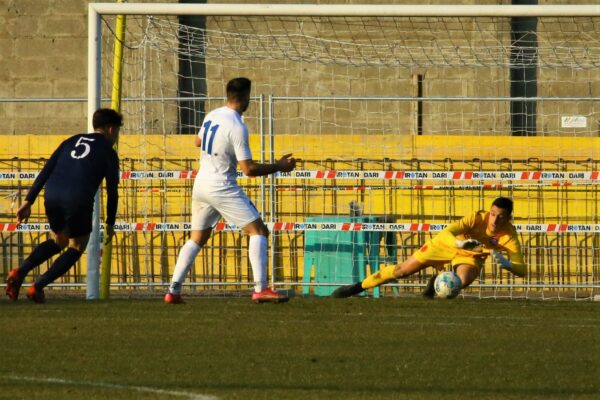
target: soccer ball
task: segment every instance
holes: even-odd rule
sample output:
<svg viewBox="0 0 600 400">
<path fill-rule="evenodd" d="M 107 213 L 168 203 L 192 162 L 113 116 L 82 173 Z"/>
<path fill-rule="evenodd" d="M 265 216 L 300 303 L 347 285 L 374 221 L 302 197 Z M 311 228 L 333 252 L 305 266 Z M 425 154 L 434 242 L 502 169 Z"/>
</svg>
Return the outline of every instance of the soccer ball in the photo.
<svg viewBox="0 0 600 400">
<path fill-rule="evenodd" d="M 446 271 L 438 275 L 435 280 L 434 286 L 436 294 L 440 298 L 448 298 L 448 299 L 456 297 L 459 293 L 462 287 L 461 279 L 453 272 Z"/>
</svg>

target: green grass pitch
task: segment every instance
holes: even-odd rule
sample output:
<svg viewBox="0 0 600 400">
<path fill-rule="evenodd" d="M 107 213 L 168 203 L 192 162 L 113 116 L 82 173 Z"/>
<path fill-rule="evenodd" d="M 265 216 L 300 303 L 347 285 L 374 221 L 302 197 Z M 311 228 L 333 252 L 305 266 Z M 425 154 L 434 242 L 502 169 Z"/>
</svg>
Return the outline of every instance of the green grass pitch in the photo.
<svg viewBox="0 0 600 400">
<path fill-rule="evenodd" d="M 118 299 L 94 303 L 81 299 L 56 299 L 50 291 L 46 305 L 31 304 L 25 299 L 13 303 L 3 299 L 0 303 L 2 350 L 0 366 L 0 399 L 404 399 L 600 399 L 600 303 L 567 301 L 560 302 L 458 299 L 430 301 L 418 298 L 348 299 L 293 298 L 288 304 L 254 305 L 248 298 L 220 299 L 191 298 L 182 306 L 165 305 L 161 298 L 133 300 Z"/>
</svg>

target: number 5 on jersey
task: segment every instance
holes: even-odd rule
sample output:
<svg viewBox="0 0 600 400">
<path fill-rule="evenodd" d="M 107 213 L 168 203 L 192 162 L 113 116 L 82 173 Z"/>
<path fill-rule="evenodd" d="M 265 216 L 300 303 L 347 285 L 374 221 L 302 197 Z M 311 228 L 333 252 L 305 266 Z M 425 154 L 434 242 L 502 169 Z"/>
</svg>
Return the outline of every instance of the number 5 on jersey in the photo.
<svg viewBox="0 0 600 400">
<path fill-rule="evenodd" d="M 92 138 L 83 137 L 82 135 L 77 141 L 75 145 L 75 149 L 70 153 L 71 157 L 75 159 L 81 159 L 87 156 L 90 152 L 91 148 L 89 144 L 85 142 L 87 141 L 92 142 L 96 140 Z M 77 153 L 80 152 L 79 154 Z"/>
<path fill-rule="evenodd" d="M 202 138 L 201 150 L 205 152 L 210 155 L 212 155 L 212 151 L 213 143 L 216 132 L 219 127 L 218 124 L 211 127 L 212 121 L 209 120 L 204 123 L 202 129 L 203 129 Z"/>
</svg>

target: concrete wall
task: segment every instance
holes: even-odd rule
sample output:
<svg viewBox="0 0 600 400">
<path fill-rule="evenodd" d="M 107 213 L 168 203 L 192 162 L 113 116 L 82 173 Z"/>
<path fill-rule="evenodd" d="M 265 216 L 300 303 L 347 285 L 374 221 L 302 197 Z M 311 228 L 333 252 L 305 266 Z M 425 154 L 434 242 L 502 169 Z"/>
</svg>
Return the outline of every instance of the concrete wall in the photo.
<svg viewBox="0 0 600 400">
<path fill-rule="evenodd" d="M 56 0 L 52 1 L 20 0 L 10 0 L 1 6 L 0 13 L 0 90 L 0 98 L 62 97 L 81 96 L 86 93 L 86 64 L 85 53 L 87 32 L 86 25 L 86 2 L 79 0 Z M 65 106 L 60 104 L 2 103 L 0 107 L 0 131 L 4 133 L 30 133 L 47 132 L 63 126 L 73 128 L 79 126 L 71 121 L 83 113 L 84 106 Z"/>
<path fill-rule="evenodd" d="M 0 99 L 55 98 L 87 98 L 87 6 L 90 1 L 84 0 L 3 0 L 0 5 Z M 86 118 L 87 108 L 85 103 L 4 103 L 0 104 L 0 134 L 41 134 L 69 132 L 85 132 L 87 128 Z M 162 0 L 159 2 L 174 2 L 174 0 Z"/>
<path fill-rule="evenodd" d="M 4 0 L 0 9 L 0 99 L 51 98 L 86 98 L 87 14 L 88 0 Z M 286 62 L 273 63 L 244 61 L 236 63 L 223 59 L 215 59 L 207 70 L 209 95 L 222 96 L 224 80 L 240 74 L 251 75 L 256 83 L 255 94 L 306 95 L 415 95 L 415 74 L 425 74 L 424 90 L 426 96 L 489 96 L 507 94 L 505 70 L 485 68 L 475 70 L 382 68 L 376 70 L 352 69 L 343 66 Z M 373 106 L 359 103 L 330 105 L 305 103 L 282 106 L 276 110 L 277 128 L 286 133 L 330 133 L 343 134 L 350 129 L 360 132 L 370 130 L 415 133 L 415 104 Z M 0 134 L 43 134 L 86 131 L 85 103 L 61 103 L 1 102 L 0 107 Z M 424 104 L 424 125 L 426 134 L 482 134 L 505 135 L 509 133 L 509 117 L 507 104 L 477 103 L 436 103 Z M 591 136 L 597 134 L 598 106 L 589 103 L 564 105 L 552 103 L 539 104 L 538 110 L 549 118 L 538 121 L 538 132 L 548 135 L 561 134 Z M 600 82 L 594 71 L 567 68 L 561 71 L 547 70 L 540 73 L 539 78 L 553 78 L 556 84 L 540 84 L 538 95 L 545 96 L 600 95 Z M 560 115 L 590 115 L 590 127 L 585 130 L 561 131 L 558 123 Z M 139 124 L 128 128 L 132 131 L 161 129 L 161 116 L 145 120 L 143 126 Z M 172 93 L 176 84 L 174 78 L 163 78 L 162 87 Z M 424 2 L 443 4 L 472 4 L 476 1 L 458 1 Z M 486 0 L 476 4 L 510 4 L 507 0 Z M 317 3 L 366 3 L 362 1 L 321 1 Z M 167 111 L 171 124 L 175 119 L 175 108 Z M 560 3 L 592 4 L 596 1 L 569 1 Z M 223 3 L 249 3 L 254 1 L 233 0 Z M 344 40 L 344 33 L 333 32 L 337 39 Z M 153 0 L 149 2 L 176 2 L 176 0 Z M 381 3 L 414 3 L 408 0 Z M 591 24 L 589 34 L 599 31 Z M 420 32 L 425 41 L 427 33 Z M 258 123 L 251 127 L 257 131 Z M 491 36 L 495 35 L 490 27 Z"/>
</svg>

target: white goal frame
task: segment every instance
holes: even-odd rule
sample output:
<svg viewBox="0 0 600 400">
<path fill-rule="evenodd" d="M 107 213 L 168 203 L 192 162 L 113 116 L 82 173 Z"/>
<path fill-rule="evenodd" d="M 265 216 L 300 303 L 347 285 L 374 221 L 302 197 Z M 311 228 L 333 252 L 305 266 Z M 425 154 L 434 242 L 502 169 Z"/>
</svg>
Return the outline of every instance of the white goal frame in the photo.
<svg viewBox="0 0 600 400">
<path fill-rule="evenodd" d="M 88 129 L 92 130 L 92 115 L 101 103 L 101 15 L 142 15 L 146 14 L 163 15 L 239 16 L 296 16 L 349 17 L 462 17 L 563 17 L 600 16 L 600 5 L 390 5 L 355 5 L 343 4 L 335 5 L 313 4 L 184 4 L 161 3 L 89 3 L 88 8 Z M 93 229 L 87 251 L 87 299 L 95 299 L 99 297 L 100 236 L 99 203 L 97 194 L 94 210 Z"/>
</svg>

